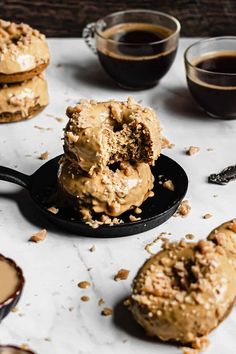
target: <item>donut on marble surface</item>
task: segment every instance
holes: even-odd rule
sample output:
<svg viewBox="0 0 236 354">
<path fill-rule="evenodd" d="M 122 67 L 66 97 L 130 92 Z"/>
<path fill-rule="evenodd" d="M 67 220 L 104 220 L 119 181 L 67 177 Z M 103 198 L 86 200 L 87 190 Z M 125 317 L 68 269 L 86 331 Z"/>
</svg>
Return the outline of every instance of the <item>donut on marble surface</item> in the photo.
<svg viewBox="0 0 236 354">
<path fill-rule="evenodd" d="M 191 345 L 205 336 L 219 324 L 229 313 L 235 301 L 236 295 L 236 273 L 232 263 L 229 259 L 225 250 L 221 246 L 216 246 L 213 242 L 200 240 L 198 243 L 188 243 L 181 241 L 178 243 L 167 243 L 159 253 L 152 257 L 142 266 L 133 282 L 133 289 L 132 294 L 128 302 L 133 315 L 136 320 L 145 330 L 149 335 L 157 337 L 164 341 L 174 341 L 184 344 Z"/>
<path fill-rule="evenodd" d="M 18 24 L 8 21 L 0 20 L 0 83 L 15 83 L 30 79 L 39 74 L 49 65 L 49 50 L 44 35 L 37 30 L 32 28 L 26 24 Z"/>
</svg>

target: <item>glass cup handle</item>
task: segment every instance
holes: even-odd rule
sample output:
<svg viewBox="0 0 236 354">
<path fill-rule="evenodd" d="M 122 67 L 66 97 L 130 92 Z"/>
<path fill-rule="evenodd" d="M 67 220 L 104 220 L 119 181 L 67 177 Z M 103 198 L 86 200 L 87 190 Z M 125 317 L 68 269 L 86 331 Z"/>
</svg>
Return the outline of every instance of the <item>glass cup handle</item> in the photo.
<svg viewBox="0 0 236 354">
<path fill-rule="evenodd" d="M 97 54 L 97 52 L 94 35 L 95 35 L 95 22 L 94 22 L 87 24 L 85 28 L 83 29 L 82 36 L 84 40 L 87 45 L 92 51 L 95 54 Z"/>
</svg>

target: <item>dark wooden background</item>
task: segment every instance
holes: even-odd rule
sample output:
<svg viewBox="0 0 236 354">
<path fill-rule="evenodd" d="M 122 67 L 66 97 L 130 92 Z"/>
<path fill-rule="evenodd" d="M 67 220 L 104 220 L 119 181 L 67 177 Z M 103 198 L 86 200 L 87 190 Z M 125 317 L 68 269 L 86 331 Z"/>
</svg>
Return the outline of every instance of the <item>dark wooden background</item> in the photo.
<svg viewBox="0 0 236 354">
<path fill-rule="evenodd" d="M 136 8 L 152 9 L 166 12 L 175 16 L 181 21 L 183 36 L 207 36 L 230 35 L 236 35 L 236 0 L 134 0 L 110 0 L 106 1 L 102 0 L 70 0 L 66 1 L 44 0 L 0 0 L 0 17 L 17 22 L 25 22 L 37 28 L 49 36 L 56 37 L 74 37 L 81 36 L 81 32 L 85 24 L 114 11 Z"/>
</svg>

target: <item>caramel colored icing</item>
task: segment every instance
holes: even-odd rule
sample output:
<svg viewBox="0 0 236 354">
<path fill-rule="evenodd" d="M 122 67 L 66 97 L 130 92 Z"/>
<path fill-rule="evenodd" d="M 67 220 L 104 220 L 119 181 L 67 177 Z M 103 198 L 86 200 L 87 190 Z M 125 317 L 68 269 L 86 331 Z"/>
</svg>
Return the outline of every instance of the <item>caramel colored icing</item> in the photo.
<svg viewBox="0 0 236 354">
<path fill-rule="evenodd" d="M 222 224 L 216 228 L 209 234 L 208 239 L 221 246 L 225 249 L 234 264 L 236 270 L 236 219 L 234 219 L 229 221 Z"/>
<path fill-rule="evenodd" d="M 89 101 L 83 100 L 76 107 L 68 107 L 67 112 L 69 120 L 65 130 L 64 143 L 64 149 L 67 156 L 71 161 L 77 163 L 81 169 L 91 174 L 96 171 L 106 168 L 107 165 L 120 161 L 126 161 L 145 162 L 153 165 L 160 154 L 162 141 L 159 123 L 155 113 L 151 108 L 143 107 L 137 103 L 130 97 L 126 102 L 118 102 L 113 100 L 106 102 L 97 102 L 93 100 Z"/>
<path fill-rule="evenodd" d="M 45 80 L 42 75 L 39 75 L 30 80 L 24 82 L 20 84 L 15 84 L 5 85 L 1 87 L 0 92 L 0 114 L 21 112 L 23 117 L 27 117 L 29 109 L 36 106 L 36 105 L 45 106 L 48 104 L 48 97 L 47 84 Z"/>
<path fill-rule="evenodd" d="M 151 258 L 142 266 L 135 279 L 133 285 L 133 292 L 129 301 L 131 310 L 135 318 L 138 322 L 146 331 L 149 335 L 158 337 L 164 341 L 172 340 L 187 344 L 196 342 L 199 338 L 206 335 L 220 323 L 229 313 L 235 301 L 236 293 L 236 274 L 232 263 L 229 259 L 225 250 L 221 247 L 216 245 L 212 242 L 203 240 L 196 243 L 185 243 L 183 240 L 178 243 L 166 244 L 161 251 Z"/>
<path fill-rule="evenodd" d="M 29 351 L 25 351 L 24 349 L 11 347 L 7 346 L 3 346 L 5 347 L 0 347 L 0 354 L 29 354 Z"/>
<path fill-rule="evenodd" d="M 0 256 L 0 304 L 4 302 L 9 298 L 16 292 L 19 287 L 20 283 L 20 281 L 16 268 L 6 259 Z"/>
<path fill-rule="evenodd" d="M 132 166 L 127 162 L 121 163 L 120 168 L 113 172 L 108 166 L 99 172 L 95 173 L 91 176 L 84 173 L 77 166 L 66 159 L 62 157 L 58 174 L 59 190 L 64 204 L 72 206 L 73 208 L 82 212 L 83 216 L 88 215 L 91 210 L 97 213 L 105 213 L 112 216 L 117 216 L 130 209 L 135 206 L 140 206 L 149 195 L 149 191 L 153 188 L 153 183 L 154 179 L 151 173 L 149 165 L 145 163 L 138 163 Z"/>
<path fill-rule="evenodd" d="M 33 69 L 39 65 L 44 64 L 49 62 L 49 53 L 48 46 L 45 39 L 45 36 L 38 31 L 25 24 L 14 24 L 16 23 L 0 20 L 0 73 L 5 74 L 13 74 L 28 71 Z"/>
</svg>

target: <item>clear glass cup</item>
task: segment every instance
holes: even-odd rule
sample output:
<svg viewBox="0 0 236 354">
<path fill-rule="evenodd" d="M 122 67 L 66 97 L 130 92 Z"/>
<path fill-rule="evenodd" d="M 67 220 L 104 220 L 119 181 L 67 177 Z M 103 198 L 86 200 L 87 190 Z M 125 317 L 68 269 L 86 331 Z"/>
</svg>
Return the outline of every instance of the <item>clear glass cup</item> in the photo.
<svg viewBox="0 0 236 354">
<path fill-rule="evenodd" d="M 184 56 L 186 72 L 186 76 L 189 89 L 193 97 L 201 108 L 211 116 L 215 118 L 232 119 L 236 119 L 236 36 L 224 36 L 203 40 L 192 44 L 185 52 Z"/>
<path fill-rule="evenodd" d="M 111 14 L 100 19 L 97 22 L 88 24 L 83 31 L 83 37 L 88 45 L 98 56 L 101 64 L 108 75 L 117 83 L 124 88 L 135 89 L 144 89 L 150 87 L 155 86 L 162 77 L 167 73 L 173 62 L 176 54 L 178 43 L 180 28 L 180 24 L 177 19 L 167 14 L 155 11 L 145 10 L 128 10 Z M 120 33 L 130 33 L 131 29 L 138 31 L 147 32 L 159 33 L 160 37 L 150 41 L 145 36 L 137 37 L 137 41 L 133 38 L 129 42 L 128 35 L 124 42 L 124 37 L 120 37 Z"/>
</svg>

